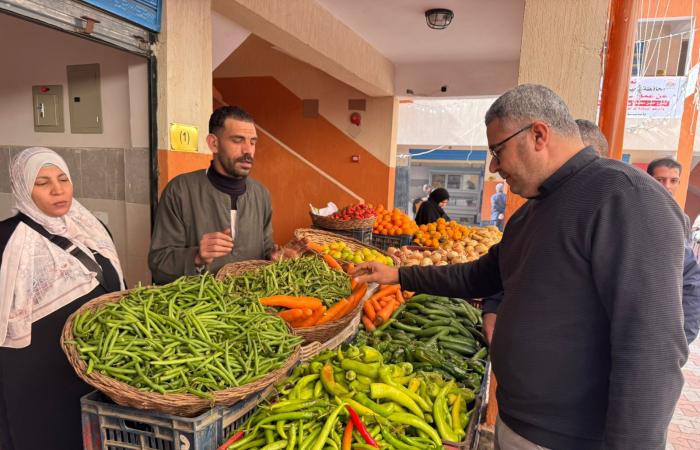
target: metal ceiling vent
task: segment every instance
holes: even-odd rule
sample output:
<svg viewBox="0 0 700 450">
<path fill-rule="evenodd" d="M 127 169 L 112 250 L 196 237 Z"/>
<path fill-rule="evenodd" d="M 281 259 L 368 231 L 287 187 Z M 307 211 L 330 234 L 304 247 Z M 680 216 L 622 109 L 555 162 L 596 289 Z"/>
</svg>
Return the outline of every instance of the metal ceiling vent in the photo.
<svg viewBox="0 0 700 450">
<path fill-rule="evenodd" d="M 426 22 L 428 26 L 432 29 L 437 29 L 441 30 L 447 28 L 453 20 L 454 14 L 452 10 L 441 8 L 436 8 L 434 9 L 430 9 L 425 12 Z"/>
</svg>

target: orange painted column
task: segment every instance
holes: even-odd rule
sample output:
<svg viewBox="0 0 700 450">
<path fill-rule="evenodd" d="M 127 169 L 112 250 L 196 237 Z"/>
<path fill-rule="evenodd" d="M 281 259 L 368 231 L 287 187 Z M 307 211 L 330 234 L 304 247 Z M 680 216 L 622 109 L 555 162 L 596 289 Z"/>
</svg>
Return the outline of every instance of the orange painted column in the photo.
<svg viewBox="0 0 700 450">
<path fill-rule="evenodd" d="M 694 102 L 695 95 L 690 95 L 685 99 L 676 158 L 683 168 L 679 187 L 674 195 L 681 208 L 685 207 L 688 192 L 689 180 L 692 169 L 693 150 L 697 125 L 697 120 L 698 114 Z M 690 61 L 690 68 L 694 67 L 699 61 L 698 54 L 700 50 L 700 39 L 695 31 Z M 698 17 L 698 12 L 696 12 L 695 23 L 697 23 Z"/>
<path fill-rule="evenodd" d="M 609 144 L 609 157 L 620 160 L 622 156 L 624 132 L 635 35 L 639 9 L 638 0 L 612 0 L 611 4 L 608 37 L 608 45 L 601 98 L 599 125 Z"/>
</svg>

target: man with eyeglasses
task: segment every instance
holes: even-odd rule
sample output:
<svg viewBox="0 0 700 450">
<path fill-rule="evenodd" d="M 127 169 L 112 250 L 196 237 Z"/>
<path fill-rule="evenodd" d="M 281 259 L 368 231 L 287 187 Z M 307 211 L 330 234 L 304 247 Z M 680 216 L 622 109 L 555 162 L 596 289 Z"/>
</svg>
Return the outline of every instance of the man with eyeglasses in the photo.
<svg viewBox="0 0 700 450">
<path fill-rule="evenodd" d="M 562 99 L 543 85 L 520 85 L 499 97 L 486 114 L 487 136 L 493 158 L 489 169 L 502 175 L 511 191 L 529 199 L 508 222 L 502 241 L 476 262 L 450 266 L 394 268 L 370 262 L 357 266 L 357 280 L 388 284 L 400 282 L 403 289 L 462 298 L 483 298 L 501 291 L 505 292 L 491 346 L 491 356 L 498 383 L 499 418 L 496 431 L 497 449 L 632 450 L 664 450 L 666 431 L 683 384 L 681 369 L 689 353 L 683 331 L 681 304 L 682 248 L 685 233 L 683 212 L 659 184 L 635 168 L 619 161 L 600 158 L 591 147 L 584 147 L 576 124 Z"/>
</svg>

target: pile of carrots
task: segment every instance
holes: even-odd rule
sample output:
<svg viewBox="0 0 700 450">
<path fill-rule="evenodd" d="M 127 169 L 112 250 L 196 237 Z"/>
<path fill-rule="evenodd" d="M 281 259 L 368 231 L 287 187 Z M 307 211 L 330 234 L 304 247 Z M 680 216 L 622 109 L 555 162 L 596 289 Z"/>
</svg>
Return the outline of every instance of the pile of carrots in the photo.
<svg viewBox="0 0 700 450">
<path fill-rule="evenodd" d="M 381 286 L 365 303 L 363 307 L 363 312 L 362 321 L 367 331 L 373 331 L 391 318 L 392 314 L 409 298 L 414 294 L 407 291 L 402 292 L 399 284 L 391 285 Z"/>
<path fill-rule="evenodd" d="M 295 328 L 303 328 L 321 325 L 342 318 L 355 309 L 367 292 L 367 283 L 358 284 L 352 279 L 352 292 L 348 297 L 340 300 L 329 308 L 325 307 L 320 299 L 313 297 L 300 297 L 281 295 L 260 298 L 260 303 L 264 306 L 280 308 L 288 308 L 277 314 Z M 343 270 L 339 263 L 327 254 L 322 257 L 330 267 L 339 270 Z M 353 264 L 347 266 L 346 271 L 350 275 L 354 269 Z"/>
</svg>

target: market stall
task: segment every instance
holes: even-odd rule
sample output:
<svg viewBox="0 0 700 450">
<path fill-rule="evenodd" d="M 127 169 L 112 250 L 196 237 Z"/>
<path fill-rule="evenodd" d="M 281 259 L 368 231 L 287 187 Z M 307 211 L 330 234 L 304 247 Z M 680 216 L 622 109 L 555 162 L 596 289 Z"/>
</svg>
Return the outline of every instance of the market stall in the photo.
<svg viewBox="0 0 700 450">
<path fill-rule="evenodd" d="M 99 390 L 82 399 L 85 449 L 260 449 L 385 448 L 472 448 L 483 411 L 483 397 L 489 370 L 479 310 L 462 300 L 402 292 L 399 286 L 358 286 L 350 276 L 357 262 L 376 261 L 391 265 L 435 264 L 457 263 L 477 255 L 492 242 L 490 233 L 462 230 L 464 255 L 453 256 L 457 240 L 437 239 L 437 248 L 429 248 L 418 233 L 411 236 L 424 246 L 393 248 L 386 252 L 346 236 L 304 228 L 295 234 L 306 246 L 305 255 L 277 262 L 253 261 L 225 266 L 217 276 L 187 277 L 165 286 L 143 287 L 102 297 L 80 308 L 66 323 L 61 343 L 78 376 Z M 434 224 L 437 230 L 451 224 Z"/>
</svg>

